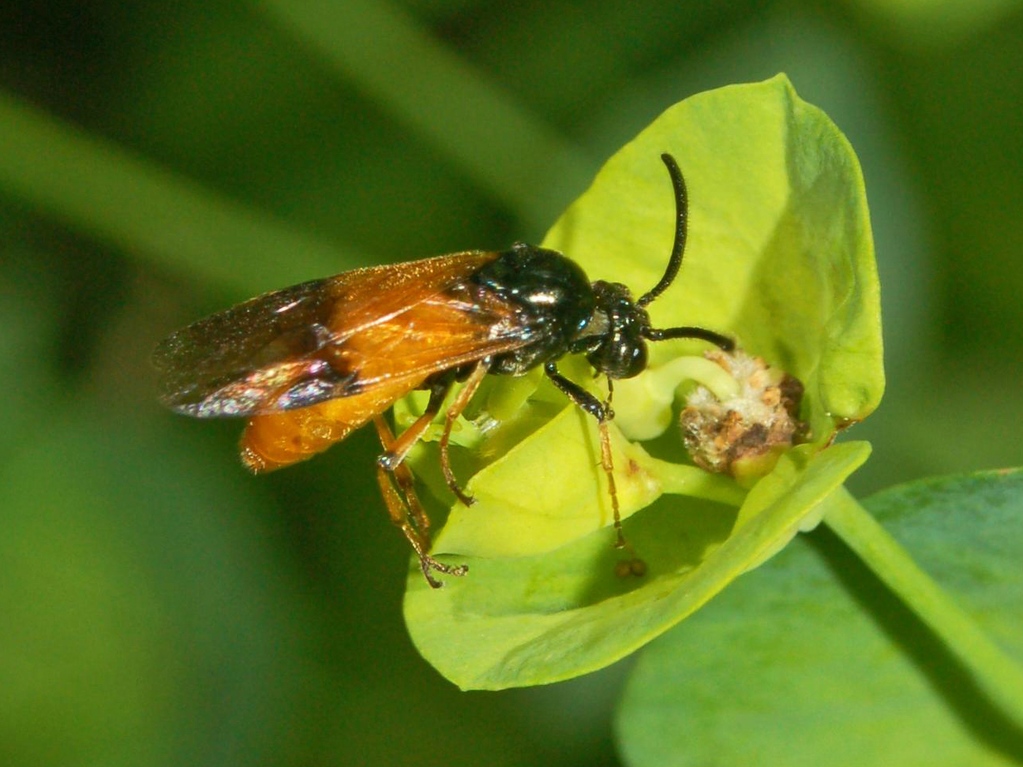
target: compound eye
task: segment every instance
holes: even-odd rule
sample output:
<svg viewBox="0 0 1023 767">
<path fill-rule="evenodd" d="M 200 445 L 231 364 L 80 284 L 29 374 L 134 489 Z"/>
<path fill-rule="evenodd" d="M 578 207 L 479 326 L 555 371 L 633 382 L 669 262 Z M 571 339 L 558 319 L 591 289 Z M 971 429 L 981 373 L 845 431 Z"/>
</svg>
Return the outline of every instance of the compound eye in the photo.
<svg viewBox="0 0 1023 767">
<path fill-rule="evenodd" d="M 641 340 L 637 342 L 628 342 L 620 338 L 615 341 L 608 341 L 588 356 L 588 360 L 598 373 L 602 373 L 612 379 L 620 380 L 634 377 L 643 371 L 647 365 L 647 351 L 645 343 Z"/>
<path fill-rule="evenodd" d="M 640 342 L 627 349 L 629 353 L 628 360 L 623 360 L 625 372 L 617 378 L 631 378 L 637 376 L 646 369 L 648 360 L 647 350 L 645 343 Z"/>
</svg>

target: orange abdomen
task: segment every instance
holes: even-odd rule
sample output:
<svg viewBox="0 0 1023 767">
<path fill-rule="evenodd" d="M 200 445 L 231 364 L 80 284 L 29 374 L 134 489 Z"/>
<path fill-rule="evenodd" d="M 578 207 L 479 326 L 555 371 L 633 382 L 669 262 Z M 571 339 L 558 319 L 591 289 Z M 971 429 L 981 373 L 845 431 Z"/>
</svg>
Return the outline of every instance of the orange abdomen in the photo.
<svg viewBox="0 0 1023 767">
<path fill-rule="evenodd" d="M 414 380 L 375 386 L 363 393 L 331 400 L 310 407 L 251 417 L 244 431 L 240 443 L 241 458 L 246 467 L 255 474 L 270 471 L 307 459 L 325 450 L 385 410 L 398 399 L 415 389 L 420 382 Z"/>
</svg>

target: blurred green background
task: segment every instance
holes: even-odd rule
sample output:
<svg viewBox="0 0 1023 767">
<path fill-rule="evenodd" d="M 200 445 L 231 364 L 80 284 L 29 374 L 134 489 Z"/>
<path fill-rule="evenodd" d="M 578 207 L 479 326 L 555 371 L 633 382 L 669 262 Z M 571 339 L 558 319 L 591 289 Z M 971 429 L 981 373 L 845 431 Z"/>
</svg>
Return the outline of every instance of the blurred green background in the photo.
<svg viewBox="0 0 1023 767">
<path fill-rule="evenodd" d="M 450 0 L 224 3 L 6 0 L 0 7 L 0 389 L 0 762 L 9 765 L 614 765 L 611 714 L 629 664 L 550 688 L 493 694 L 461 694 L 417 658 L 400 619 L 407 546 L 387 522 L 373 483 L 374 438 L 366 431 L 310 463 L 256 480 L 241 471 L 234 448 L 241 424 L 177 418 L 157 405 L 148 354 L 163 335 L 203 314 L 268 289 L 366 264 L 538 240 L 609 155 L 666 107 L 699 90 L 788 72 L 802 97 L 824 108 L 847 134 L 861 157 L 870 200 L 883 290 L 889 388 L 881 409 L 852 435 L 874 441 L 874 457 L 853 481 L 858 494 L 929 474 L 1018 464 L 1023 308 L 1023 11 L 1014 0 L 920 0 L 613 2 Z"/>
</svg>

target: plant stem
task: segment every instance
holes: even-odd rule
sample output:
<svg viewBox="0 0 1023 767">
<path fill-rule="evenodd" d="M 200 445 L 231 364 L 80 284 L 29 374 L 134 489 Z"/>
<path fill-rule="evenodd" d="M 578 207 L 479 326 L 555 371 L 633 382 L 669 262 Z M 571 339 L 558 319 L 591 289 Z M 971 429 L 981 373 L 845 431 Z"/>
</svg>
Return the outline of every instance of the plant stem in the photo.
<svg viewBox="0 0 1023 767">
<path fill-rule="evenodd" d="M 735 483 L 731 478 L 718 474 L 714 474 L 692 466 L 667 462 L 646 455 L 642 461 L 645 467 L 661 484 L 663 493 L 684 496 L 717 502 L 738 508 L 743 502 L 746 496 L 746 491 Z"/>
<path fill-rule="evenodd" d="M 977 684 L 1002 711 L 1023 728 L 1023 670 L 954 602 L 952 598 L 919 567 L 909 554 L 843 487 L 834 497 L 824 521 L 901 600 L 941 639 L 962 664 L 972 673 Z"/>
<path fill-rule="evenodd" d="M 136 155 L 111 142 L 87 133 L 0 89 L 0 187 L 30 204 L 89 234 L 114 242 L 127 252 L 179 271 L 188 270 L 204 281 L 218 283 L 242 295 L 365 264 L 366 258 L 272 219 L 266 212 L 220 195 L 198 183 Z"/>
<path fill-rule="evenodd" d="M 347 0 L 341 3 L 324 0 L 266 0 L 258 6 L 348 82 L 358 88 L 418 136 L 432 143 L 465 173 L 507 205 L 529 226 L 545 228 L 552 218 L 591 177 L 594 164 L 573 145 L 488 78 L 486 74 L 446 46 L 400 4 L 378 0 Z M 538 177 L 548 181 L 538 186 Z"/>
</svg>

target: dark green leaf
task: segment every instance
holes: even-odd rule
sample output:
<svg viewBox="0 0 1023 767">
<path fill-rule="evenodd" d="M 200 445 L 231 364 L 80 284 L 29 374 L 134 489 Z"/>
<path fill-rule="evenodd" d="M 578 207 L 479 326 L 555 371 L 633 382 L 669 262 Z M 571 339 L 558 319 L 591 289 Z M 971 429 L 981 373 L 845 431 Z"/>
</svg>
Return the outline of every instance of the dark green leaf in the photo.
<svg viewBox="0 0 1023 767">
<path fill-rule="evenodd" d="M 618 716 L 621 747 L 629 764 L 644 767 L 718 764 L 805 765 L 923 765 L 945 767 L 1018 764 L 1023 758 L 1023 733 L 1006 722 L 978 690 L 967 673 L 913 615 L 874 579 L 834 536 L 823 531 L 809 542 L 801 541 L 720 596 L 713 606 L 648 647 L 634 673 Z M 865 505 L 988 633 L 1018 659 L 1023 660 L 1023 567 L 1023 471 L 935 479 L 896 488 L 874 497 Z"/>
</svg>

